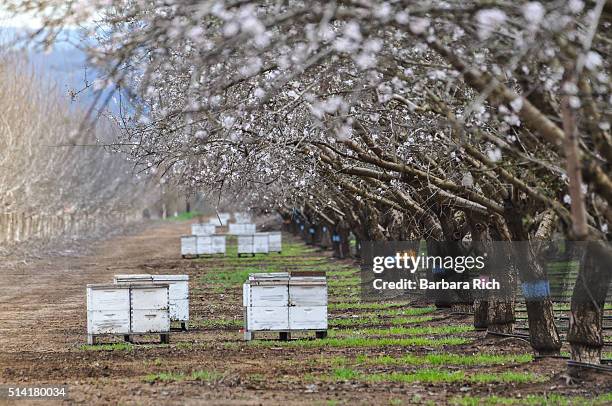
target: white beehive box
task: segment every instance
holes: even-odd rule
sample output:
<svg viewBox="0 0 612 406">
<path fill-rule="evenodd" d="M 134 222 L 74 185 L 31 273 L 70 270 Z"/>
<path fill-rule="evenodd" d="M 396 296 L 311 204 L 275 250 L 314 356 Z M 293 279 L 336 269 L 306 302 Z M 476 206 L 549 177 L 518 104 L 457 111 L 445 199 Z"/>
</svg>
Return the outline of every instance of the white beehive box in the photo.
<svg viewBox="0 0 612 406">
<path fill-rule="evenodd" d="M 93 284 L 87 285 L 87 322 L 88 344 L 95 344 L 96 337 L 102 335 L 123 335 L 128 339 L 131 334 L 160 334 L 162 342 L 168 342 L 168 334 L 170 330 L 169 301 L 169 284 L 141 283 L 127 283 L 125 284 Z M 138 275 L 138 279 L 142 280 L 142 275 Z"/>
<path fill-rule="evenodd" d="M 276 331 L 281 333 L 281 338 L 288 338 L 291 331 L 315 330 L 317 337 L 325 337 L 328 326 L 327 307 L 327 286 L 325 276 L 308 274 L 268 273 L 270 274 L 250 274 L 249 279 L 243 286 L 243 302 L 245 317 L 245 339 L 250 340 L 256 331 Z"/>
<path fill-rule="evenodd" d="M 327 313 L 327 309 L 328 299 L 326 278 L 323 276 L 299 276 L 291 275 L 289 282 L 289 328 L 292 330 L 327 330 L 328 326 Z"/>
<path fill-rule="evenodd" d="M 108 334 L 130 334 L 130 289 L 129 285 L 89 284 L 87 287 L 87 324 L 88 342 L 93 345 L 93 338 L 95 335 Z"/>
<path fill-rule="evenodd" d="M 229 234 L 238 235 L 243 235 L 254 234 L 256 231 L 256 225 L 251 223 L 230 223 L 229 226 L 228 232 Z"/>
<path fill-rule="evenodd" d="M 169 314 L 170 320 L 180 322 L 183 330 L 187 329 L 189 318 L 189 275 L 162 275 L 140 274 L 114 275 L 114 283 L 118 284 L 125 283 L 161 283 L 169 285 Z"/>
<path fill-rule="evenodd" d="M 216 254 L 225 254 L 226 252 L 226 236 L 224 235 L 213 235 L 212 238 L 213 253 Z"/>
<path fill-rule="evenodd" d="M 231 216 L 230 214 L 225 212 L 222 212 L 218 214 L 218 216 L 221 221 L 221 223 L 223 226 L 227 226 L 231 218 Z"/>
<path fill-rule="evenodd" d="M 268 237 L 269 245 L 269 252 L 274 252 L 281 253 L 282 251 L 282 233 L 280 232 L 270 232 L 268 233 L 269 239 Z"/>
<path fill-rule="evenodd" d="M 132 285 L 130 289 L 131 301 L 131 334 L 143 334 L 169 332 L 170 328 L 169 303 L 169 286 L 166 284 L 140 284 L 138 285 Z"/>
<path fill-rule="evenodd" d="M 211 224 L 199 223 L 195 223 L 191 225 L 192 235 L 201 236 L 206 236 L 211 235 L 215 233 L 215 225 Z"/>
<path fill-rule="evenodd" d="M 251 221 L 251 217 L 249 213 L 243 212 L 237 212 L 235 213 L 234 214 L 234 219 L 235 223 L 250 223 Z"/>
<path fill-rule="evenodd" d="M 253 252 L 256 253 L 265 253 L 265 254 L 269 253 L 269 237 L 268 233 L 255 233 L 253 236 Z"/>
<path fill-rule="evenodd" d="M 243 303 L 245 310 L 245 332 L 262 331 L 287 331 L 289 327 L 288 288 L 289 273 L 271 273 L 269 274 L 249 274 L 249 280 L 243 286 Z"/>
<path fill-rule="evenodd" d="M 198 236 L 196 243 L 196 252 L 198 256 L 202 255 L 225 254 L 226 250 L 226 243 L 224 235 L 212 235 L 208 236 Z"/>
<path fill-rule="evenodd" d="M 210 225 L 213 227 L 218 227 L 222 226 L 222 224 L 216 216 L 212 217 L 211 217 L 208 222 L 208 225 Z"/>
<path fill-rule="evenodd" d="M 237 251 L 238 257 L 245 254 L 254 255 L 253 235 L 238 235 L 237 242 Z"/>
<path fill-rule="evenodd" d="M 181 256 L 184 258 L 188 256 L 197 256 L 197 236 L 193 235 L 186 235 L 181 237 Z"/>
<path fill-rule="evenodd" d="M 213 237 L 209 235 L 207 236 L 199 236 L 197 237 L 196 246 L 196 253 L 198 256 L 201 255 L 212 255 L 213 253 Z"/>
</svg>

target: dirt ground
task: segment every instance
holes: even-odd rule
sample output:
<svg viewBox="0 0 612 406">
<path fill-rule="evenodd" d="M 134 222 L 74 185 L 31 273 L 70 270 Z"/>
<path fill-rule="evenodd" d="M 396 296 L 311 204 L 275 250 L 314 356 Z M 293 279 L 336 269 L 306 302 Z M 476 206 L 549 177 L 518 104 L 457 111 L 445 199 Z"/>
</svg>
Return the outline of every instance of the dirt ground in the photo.
<svg viewBox="0 0 612 406">
<path fill-rule="evenodd" d="M 444 404 L 456 396 L 524 396 L 530 394 L 555 393 L 592 397 L 610 390 L 610 382 L 597 376 L 593 381 L 576 385 L 567 382 L 564 361 L 551 359 L 522 364 L 475 367 L 470 372 L 527 371 L 543 375 L 546 381 L 535 383 L 498 383 L 466 384 L 459 382 L 420 383 L 416 382 L 372 382 L 349 379 L 318 379 L 334 367 L 323 361 L 342 357 L 419 354 L 431 353 L 433 349 L 427 346 L 343 347 L 310 347 L 274 345 L 255 345 L 243 342 L 238 327 L 242 317 L 240 288 L 212 289 L 201 281 L 203 277 L 219 268 L 227 270 L 248 266 L 254 270 L 267 268 L 266 260 L 241 262 L 218 259 L 189 261 L 180 258 L 179 236 L 188 233 L 189 222 L 157 222 L 131 235 L 119 236 L 92 244 L 85 252 L 67 252 L 34 260 L 11 259 L 0 264 L 2 287 L 0 294 L 0 385 L 65 385 L 69 386 L 68 404 L 266 404 L 415 404 L 429 402 Z M 158 337 L 145 337 L 128 350 L 93 351 L 86 346 L 86 317 L 85 286 L 89 283 L 109 282 L 116 273 L 186 273 L 190 275 L 192 325 L 189 331 L 172 334 L 170 346 L 153 344 Z M 529 345 L 516 339 L 487 340 L 481 332 L 468 331 L 457 336 L 471 339 L 469 343 L 435 350 L 465 354 L 488 353 L 529 353 Z M 215 378 L 196 380 L 189 379 L 147 382 L 146 375 L 164 373 L 189 374 L 195 371 L 215 371 Z M 435 312 L 433 320 L 416 325 L 439 326 L 470 323 L 468 317 Z M 415 369 L 398 366 L 373 366 L 360 369 L 369 373 L 402 372 Z M 332 266 L 346 266 L 348 262 L 332 261 L 328 253 L 312 252 L 305 256 Z M 340 319 L 358 318 L 363 312 L 337 309 L 331 316 Z M 286 257 L 286 268 L 296 268 L 303 258 Z M 226 325 L 210 323 L 206 320 L 223 321 Z"/>
</svg>

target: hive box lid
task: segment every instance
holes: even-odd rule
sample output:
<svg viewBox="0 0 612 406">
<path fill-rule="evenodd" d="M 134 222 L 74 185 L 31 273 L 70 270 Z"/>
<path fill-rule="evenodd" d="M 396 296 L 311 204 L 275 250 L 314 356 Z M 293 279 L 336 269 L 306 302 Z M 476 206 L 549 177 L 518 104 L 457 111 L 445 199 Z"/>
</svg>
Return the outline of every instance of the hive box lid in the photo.
<svg viewBox="0 0 612 406">
<path fill-rule="evenodd" d="M 154 280 L 157 281 L 188 281 L 189 279 L 189 275 L 151 275 Z"/>
<path fill-rule="evenodd" d="M 286 272 L 277 272 L 273 273 L 257 273 L 249 274 L 249 279 L 246 283 L 253 285 L 287 285 L 289 281 L 289 274 Z"/>
<path fill-rule="evenodd" d="M 165 288 L 169 288 L 169 284 L 161 282 L 159 283 L 143 283 L 135 282 L 133 283 L 124 283 L 110 284 L 106 283 L 102 284 L 87 284 L 87 288 L 95 290 L 110 289 L 119 289 L 140 288 L 149 288 L 154 287 Z"/>
<path fill-rule="evenodd" d="M 116 281 L 120 280 L 139 281 L 151 281 L 153 280 L 153 276 L 149 274 L 117 274 L 113 276 Z"/>
<path fill-rule="evenodd" d="M 100 289 L 100 290 L 105 289 L 128 289 L 130 288 L 130 284 L 116 284 L 102 283 L 99 283 L 95 284 L 87 284 L 87 289 L 97 290 Z"/>
<path fill-rule="evenodd" d="M 274 272 L 270 273 L 253 273 L 249 274 L 249 280 L 285 280 L 289 279 L 289 273 L 287 272 Z"/>
<path fill-rule="evenodd" d="M 325 278 L 326 276 L 326 272 L 324 271 L 290 271 L 289 273 L 291 277 L 291 278 L 298 277 L 321 277 Z"/>
</svg>

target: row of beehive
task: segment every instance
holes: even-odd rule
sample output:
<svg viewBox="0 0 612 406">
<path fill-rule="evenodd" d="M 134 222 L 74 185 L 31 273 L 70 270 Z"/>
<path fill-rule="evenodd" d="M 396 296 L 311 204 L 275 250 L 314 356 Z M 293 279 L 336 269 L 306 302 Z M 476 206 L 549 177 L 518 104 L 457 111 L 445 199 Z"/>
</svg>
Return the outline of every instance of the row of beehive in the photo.
<svg viewBox="0 0 612 406">
<path fill-rule="evenodd" d="M 129 340 L 129 335 L 140 334 L 160 334 L 162 342 L 168 342 L 171 321 L 181 322 L 181 327 L 186 331 L 189 318 L 189 302 L 188 275 L 160 275 L 139 274 L 135 275 L 115 275 L 114 284 L 87 284 L 87 321 L 88 343 L 95 344 L 97 337 L 103 335 L 123 335 Z"/>
<path fill-rule="evenodd" d="M 249 213 L 243 212 L 237 212 L 232 215 L 229 213 L 222 213 L 215 215 L 210 218 L 208 224 L 216 226 L 227 226 L 231 222 L 233 217 L 234 223 L 251 223 L 251 217 Z"/>
<path fill-rule="evenodd" d="M 247 235 L 238 235 L 238 243 L 237 250 L 238 256 L 247 255 L 254 255 L 260 253 L 269 254 L 267 253 L 274 252 L 278 253 L 282 252 L 282 236 L 281 232 L 263 232 Z"/>
<path fill-rule="evenodd" d="M 226 254 L 226 237 L 223 235 L 189 235 L 181 237 L 181 256 L 184 258 L 189 256 L 193 256 L 222 254 Z"/>
</svg>

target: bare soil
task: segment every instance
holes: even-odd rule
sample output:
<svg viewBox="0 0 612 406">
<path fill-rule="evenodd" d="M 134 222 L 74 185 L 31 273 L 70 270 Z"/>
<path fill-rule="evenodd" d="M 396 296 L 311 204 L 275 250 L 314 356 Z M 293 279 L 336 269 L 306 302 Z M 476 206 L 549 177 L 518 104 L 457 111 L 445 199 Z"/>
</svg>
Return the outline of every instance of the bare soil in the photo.
<svg viewBox="0 0 612 406">
<path fill-rule="evenodd" d="M 242 341 L 242 334 L 234 327 L 216 329 L 196 327 L 187 332 L 173 334 L 169 346 L 154 345 L 157 336 L 143 337 L 132 350 L 97 351 L 85 350 L 86 332 L 85 286 L 89 283 L 110 282 L 115 273 L 185 273 L 191 275 L 191 316 L 196 322 L 212 318 L 242 320 L 241 291 L 233 288 L 221 293 L 201 283 L 201 276 L 216 269 L 230 266 L 224 260 L 192 261 L 180 259 L 179 235 L 189 232 L 188 222 L 156 222 L 130 235 L 116 236 L 61 255 L 46 255 L 38 259 L 8 259 L 0 265 L 2 288 L 0 292 L 0 385 L 38 386 L 43 385 L 69 385 L 69 397 L 64 401 L 73 404 L 189 404 L 249 405 L 324 404 L 412 404 L 427 401 L 444 404 L 456 396 L 511 396 L 548 393 L 589 396 L 610 391 L 610 381 L 598 375 L 591 380 L 577 384 L 567 380 L 564 360 L 548 359 L 525 364 L 476 367 L 470 372 L 527 371 L 547 376 L 546 382 L 518 384 L 412 383 L 367 383 L 355 381 L 313 380 L 307 377 L 330 373 L 331 366 L 317 361 L 337 356 L 352 357 L 360 354 L 400 356 L 407 353 L 423 354 L 435 351 L 428 347 L 400 348 L 389 347 L 369 348 L 311 348 L 250 345 Z M 467 354 L 484 353 L 529 353 L 529 344 L 515 339 L 487 339 L 482 332 L 469 332 L 459 335 L 471 338 L 473 343 L 435 350 Z M 188 374 L 197 370 L 215 371 L 222 376 L 209 382 L 191 381 L 146 383 L 143 378 L 149 374 L 168 372 Z M 470 323 L 469 317 L 437 312 L 434 321 L 415 325 L 442 325 Z M 419 368 L 371 366 L 360 369 L 367 372 L 409 372 Z M 331 260 L 328 253 L 317 253 L 332 264 L 344 265 L 348 262 Z M 344 318 L 349 312 L 342 310 L 331 315 Z M 264 258 L 259 266 L 265 268 Z M 461 367 L 447 367 L 455 371 Z"/>
</svg>

